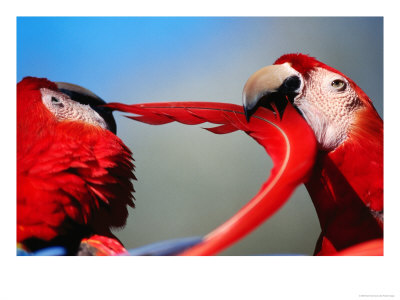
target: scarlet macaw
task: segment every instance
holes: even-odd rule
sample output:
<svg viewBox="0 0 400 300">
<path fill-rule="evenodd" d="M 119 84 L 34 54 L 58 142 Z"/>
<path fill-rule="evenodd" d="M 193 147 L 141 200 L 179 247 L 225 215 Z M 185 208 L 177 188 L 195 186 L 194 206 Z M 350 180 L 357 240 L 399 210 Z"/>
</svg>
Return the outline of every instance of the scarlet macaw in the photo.
<svg viewBox="0 0 400 300">
<path fill-rule="evenodd" d="M 300 54 L 287 54 L 278 59 L 273 66 L 263 68 L 252 75 L 244 86 L 243 97 L 244 111 L 234 106 L 223 103 L 180 102 L 170 103 L 156 103 L 126 106 L 118 103 L 110 104 L 111 108 L 140 115 L 131 117 L 136 120 L 155 125 L 176 121 L 189 125 L 210 122 L 224 125 L 210 131 L 217 133 L 228 133 L 239 129 L 245 131 L 263 145 L 273 158 L 275 165 L 271 177 L 256 196 L 236 215 L 207 236 L 203 242 L 183 254 L 189 255 L 210 255 L 216 253 L 242 237 L 278 209 L 284 202 L 296 185 L 304 182 L 310 194 L 317 212 L 322 231 L 315 250 L 316 255 L 334 255 L 338 253 L 357 254 L 363 246 L 351 248 L 362 243 L 371 249 L 381 249 L 383 234 L 383 123 L 367 95 L 349 78 L 340 72 L 306 55 Z M 304 159 L 298 155 L 294 165 L 292 160 L 291 170 L 283 159 L 292 158 L 295 151 L 306 151 Z M 274 133 L 267 129 L 266 122 L 279 130 Z M 307 127 L 311 128 L 316 144 L 310 139 Z M 278 146 L 282 146 L 290 155 L 279 153 Z M 296 115 L 302 116 L 309 126 L 305 126 Z M 280 134 L 285 142 L 274 140 Z M 297 180 L 292 174 L 300 169 Z M 301 114 L 294 114 L 292 105 Z M 293 144 L 304 148 L 292 148 Z M 287 184 L 281 181 L 283 176 Z M 318 150 L 314 158 L 314 150 Z M 305 166 L 311 162 L 311 167 Z M 292 127 L 288 126 L 292 120 Z M 270 202 L 266 202 L 267 195 Z M 374 252 L 381 254 L 380 250 Z"/>
<path fill-rule="evenodd" d="M 314 254 L 331 254 L 359 243 L 383 237 L 383 122 L 369 98 L 349 77 L 311 57 L 301 54 L 288 54 L 279 58 L 273 66 L 265 67 L 253 74 L 246 83 L 243 93 L 243 103 L 248 120 L 259 105 L 268 105 L 272 96 L 287 97 L 291 101 L 312 128 L 317 139 L 319 148 L 318 156 L 311 177 L 305 184 L 315 206 L 321 226 L 322 232 Z"/>
<path fill-rule="evenodd" d="M 110 110 L 101 106 L 105 102 L 93 93 L 78 86 L 64 83 L 54 83 L 42 78 L 26 77 L 17 84 L 17 242 L 23 249 L 34 251 L 51 246 L 63 246 L 67 251 L 67 255 L 79 253 L 101 255 L 126 253 L 124 247 L 111 232 L 111 228 L 120 227 L 125 224 L 128 214 L 127 206 L 134 206 L 132 193 L 134 189 L 131 180 L 135 179 L 131 152 L 115 134 L 116 126 Z"/>
</svg>

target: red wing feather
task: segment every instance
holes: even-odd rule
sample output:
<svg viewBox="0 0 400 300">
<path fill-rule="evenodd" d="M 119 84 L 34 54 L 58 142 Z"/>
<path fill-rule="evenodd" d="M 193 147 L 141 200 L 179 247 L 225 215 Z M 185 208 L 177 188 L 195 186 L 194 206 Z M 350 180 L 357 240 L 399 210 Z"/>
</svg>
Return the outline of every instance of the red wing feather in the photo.
<svg viewBox="0 0 400 300">
<path fill-rule="evenodd" d="M 206 236 L 203 242 L 184 252 L 183 255 L 214 255 L 245 236 L 273 214 L 284 204 L 298 185 L 305 182 L 314 163 L 317 149 L 316 142 L 313 132 L 306 122 L 289 102 L 281 118 L 274 112 L 260 107 L 247 124 L 242 106 L 232 104 L 211 102 L 169 102 L 167 103 L 155 103 L 128 105 L 117 103 L 112 103 L 107 106 L 120 111 L 132 113 L 136 115 L 130 118 L 153 125 L 165 124 L 173 121 L 193 125 L 208 122 L 220 125 L 216 127 L 207 129 L 220 135 L 238 130 L 244 131 L 259 143 L 272 158 L 274 165 L 269 178 L 262 186 L 258 193 L 242 208 L 232 217 Z"/>
</svg>

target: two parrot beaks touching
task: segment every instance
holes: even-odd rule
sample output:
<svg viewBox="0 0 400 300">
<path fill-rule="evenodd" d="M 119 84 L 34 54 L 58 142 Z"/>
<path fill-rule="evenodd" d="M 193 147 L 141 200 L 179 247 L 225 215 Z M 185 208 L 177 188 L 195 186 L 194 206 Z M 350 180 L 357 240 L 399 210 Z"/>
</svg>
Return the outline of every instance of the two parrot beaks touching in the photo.
<svg viewBox="0 0 400 300">
<path fill-rule="evenodd" d="M 190 125 L 208 122 L 220 125 L 209 130 L 219 135 L 242 130 L 264 147 L 275 163 L 270 177 L 255 196 L 237 214 L 203 238 L 201 242 L 180 254 L 187 255 L 213 255 L 240 239 L 278 210 L 287 200 L 298 185 L 304 183 L 313 201 L 320 223 L 322 231 L 315 250 L 315 255 L 383 255 L 383 123 L 367 95 L 348 77 L 311 57 L 301 54 L 287 54 L 278 59 L 274 65 L 262 68 L 249 78 L 243 90 L 243 107 L 234 104 L 197 102 L 174 102 L 127 105 L 116 103 L 107 104 L 92 92 L 74 85 L 30 77 L 24 78 L 17 86 L 17 242 L 29 252 L 52 246 L 62 246 L 68 250 L 68 254 L 115 255 L 127 253 L 110 229 L 124 226 L 128 215 L 127 206 L 133 206 L 133 172 L 132 153 L 116 135 L 116 126 L 112 114 L 113 109 L 133 113 L 132 119 L 155 125 L 176 121 Z"/>
</svg>

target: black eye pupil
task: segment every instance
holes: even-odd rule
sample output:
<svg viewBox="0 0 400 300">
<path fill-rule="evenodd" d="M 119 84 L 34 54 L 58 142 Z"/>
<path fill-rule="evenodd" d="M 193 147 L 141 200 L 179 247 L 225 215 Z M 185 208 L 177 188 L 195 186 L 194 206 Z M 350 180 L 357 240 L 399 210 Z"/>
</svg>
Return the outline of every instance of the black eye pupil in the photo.
<svg viewBox="0 0 400 300">
<path fill-rule="evenodd" d="M 60 102 L 59 99 L 58 99 L 54 97 L 52 97 L 51 100 L 52 103 L 59 103 Z"/>
</svg>

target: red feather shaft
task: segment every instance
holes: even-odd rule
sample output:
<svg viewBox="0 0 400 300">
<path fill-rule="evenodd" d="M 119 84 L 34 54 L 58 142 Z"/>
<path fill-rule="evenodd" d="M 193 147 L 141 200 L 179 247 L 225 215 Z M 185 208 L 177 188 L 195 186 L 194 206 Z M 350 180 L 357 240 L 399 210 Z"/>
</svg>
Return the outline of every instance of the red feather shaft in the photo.
<svg viewBox="0 0 400 300">
<path fill-rule="evenodd" d="M 169 103 L 154 103 L 131 105 L 126 105 L 118 103 L 113 103 L 106 105 L 116 110 L 137 114 L 130 118 L 150 124 L 165 124 L 174 121 L 192 125 L 207 122 L 222 125 L 214 128 L 207 129 L 215 133 L 223 134 L 239 130 L 244 131 L 264 147 L 273 160 L 274 165 L 270 177 L 262 186 L 260 190 L 243 208 L 227 221 L 206 236 L 203 242 L 184 252 L 183 255 L 214 255 L 245 236 L 273 214 L 285 203 L 296 187 L 307 179 L 314 163 L 317 149 L 315 137 L 311 129 L 305 121 L 289 103 L 281 119 L 274 113 L 264 108 L 258 109 L 248 124 L 246 121 L 243 108 L 237 105 L 224 103 L 206 102 L 171 102 Z"/>
</svg>

